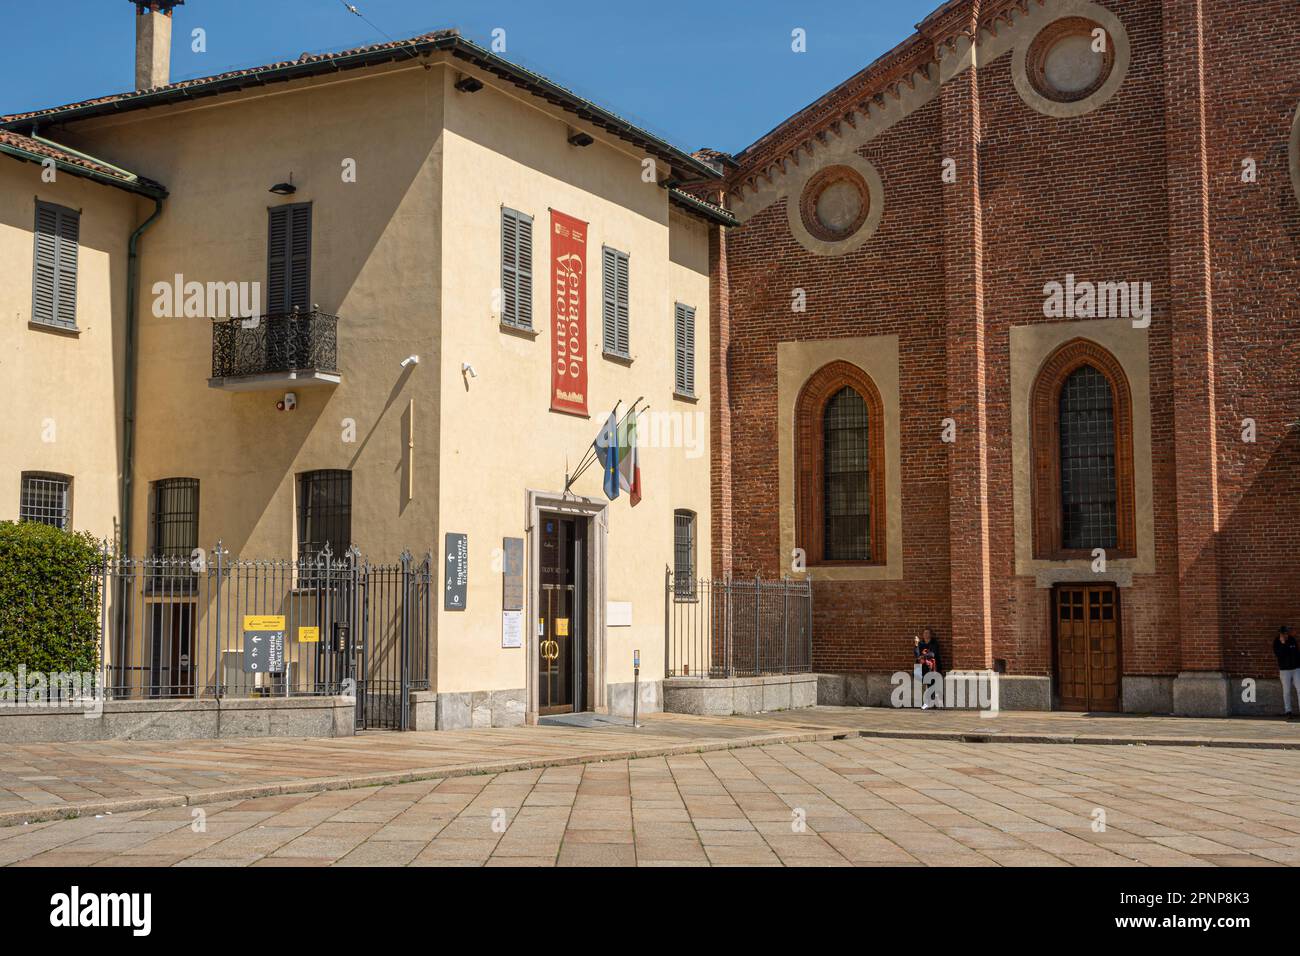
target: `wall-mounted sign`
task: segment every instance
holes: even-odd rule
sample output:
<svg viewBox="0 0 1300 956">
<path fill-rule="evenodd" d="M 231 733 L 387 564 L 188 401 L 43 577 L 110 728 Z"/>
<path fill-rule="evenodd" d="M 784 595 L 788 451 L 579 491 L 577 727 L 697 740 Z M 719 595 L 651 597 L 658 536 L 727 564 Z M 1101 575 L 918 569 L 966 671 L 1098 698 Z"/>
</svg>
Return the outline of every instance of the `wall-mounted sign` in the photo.
<svg viewBox="0 0 1300 956">
<path fill-rule="evenodd" d="M 467 535 L 462 533 L 445 533 L 445 577 L 444 610 L 461 611 L 465 609 L 467 597 Z"/>
<path fill-rule="evenodd" d="M 284 669 L 284 642 L 285 618 L 281 615 L 244 615 L 243 620 L 243 637 L 244 641 L 243 670 L 247 673 L 282 673 Z"/>
<path fill-rule="evenodd" d="M 318 643 L 320 639 L 320 631 L 319 626 L 300 626 L 297 630 L 297 638 L 299 643 Z"/>
<path fill-rule="evenodd" d="M 587 392 L 586 301 L 587 223 L 551 209 L 550 245 L 552 269 L 551 410 L 587 415 L 588 411 Z"/>
<path fill-rule="evenodd" d="M 632 623 L 632 602 L 607 601 L 606 622 L 607 627 L 630 627 Z"/>
<path fill-rule="evenodd" d="M 555 618 L 555 628 L 557 636 L 569 636 L 569 618 Z"/>
<path fill-rule="evenodd" d="M 523 574 L 524 554 L 524 540 L 520 538 L 506 537 L 503 541 L 503 602 L 502 606 L 504 610 L 522 610 L 524 594 Z"/>
<path fill-rule="evenodd" d="M 522 646 L 523 610 L 503 610 L 502 615 L 502 648 L 518 648 Z"/>
</svg>

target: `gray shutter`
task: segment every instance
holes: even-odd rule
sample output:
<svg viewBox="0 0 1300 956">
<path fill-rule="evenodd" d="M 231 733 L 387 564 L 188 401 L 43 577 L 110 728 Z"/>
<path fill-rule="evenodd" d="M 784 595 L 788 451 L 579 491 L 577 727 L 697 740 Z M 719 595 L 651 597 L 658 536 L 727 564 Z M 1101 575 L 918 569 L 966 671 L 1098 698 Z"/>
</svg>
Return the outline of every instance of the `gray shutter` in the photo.
<svg viewBox="0 0 1300 956">
<path fill-rule="evenodd" d="M 621 355 L 630 357 L 629 326 L 629 261 L 626 254 L 618 253 L 617 258 L 618 269 L 617 274 L 618 281 L 617 312 L 616 318 L 618 350 Z"/>
<path fill-rule="evenodd" d="M 295 307 L 303 310 L 311 309 L 311 230 L 312 208 L 310 202 L 269 208 L 267 284 L 267 313 L 289 312 Z"/>
<path fill-rule="evenodd" d="M 628 298 L 629 266 L 628 255 L 608 247 L 603 247 L 602 344 L 604 353 L 630 358 L 629 343 L 629 317 Z"/>
<path fill-rule="evenodd" d="M 289 307 L 306 311 L 312 309 L 311 294 L 311 220 L 312 206 L 308 203 L 292 206 L 290 242 Z"/>
<path fill-rule="evenodd" d="M 32 322 L 76 328 L 76 310 L 80 215 L 77 211 L 38 201 L 36 205 L 35 224 Z"/>
<path fill-rule="evenodd" d="M 502 323 L 529 330 L 532 326 L 532 218 L 522 213 L 502 207 L 502 244 L 501 255 L 502 277 Z"/>
<path fill-rule="evenodd" d="M 694 346 L 695 316 L 695 309 L 680 303 L 676 303 L 674 318 L 674 366 L 675 370 L 674 389 L 678 394 L 693 396 L 695 383 L 694 368 L 695 350 Z"/>
<path fill-rule="evenodd" d="M 607 353 L 617 353 L 616 312 L 616 252 L 607 246 L 602 248 L 602 350 Z"/>
<path fill-rule="evenodd" d="M 283 312 L 288 310 L 287 283 L 287 273 L 289 246 L 289 205 L 269 209 L 268 234 L 267 295 L 266 310 L 268 314 Z"/>
</svg>

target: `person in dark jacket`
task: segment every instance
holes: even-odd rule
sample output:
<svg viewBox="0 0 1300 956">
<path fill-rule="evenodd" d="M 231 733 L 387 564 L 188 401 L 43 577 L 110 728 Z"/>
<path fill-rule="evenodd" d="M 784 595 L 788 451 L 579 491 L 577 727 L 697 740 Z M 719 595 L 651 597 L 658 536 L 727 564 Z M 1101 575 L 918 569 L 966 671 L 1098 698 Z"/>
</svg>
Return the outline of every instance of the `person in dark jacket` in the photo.
<svg viewBox="0 0 1300 956">
<path fill-rule="evenodd" d="M 1272 648 L 1276 658 L 1282 690 L 1285 715 L 1288 719 L 1293 716 L 1292 701 L 1292 690 L 1296 690 L 1298 706 L 1300 703 L 1300 649 L 1288 626 L 1282 625 L 1279 629 Z"/>
<path fill-rule="evenodd" d="M 930 627 L 924 627 L 921 636 L 914 641 L 914 654 L 916 665 L 914 672 L 920 678 L 922 690 L 922 709 L 928 709 L 926 688 L 933 686 L 939 688 L 934 692 L 940 707 L 942 703 L 942 680 L 939 644 Z"/>
</svg>

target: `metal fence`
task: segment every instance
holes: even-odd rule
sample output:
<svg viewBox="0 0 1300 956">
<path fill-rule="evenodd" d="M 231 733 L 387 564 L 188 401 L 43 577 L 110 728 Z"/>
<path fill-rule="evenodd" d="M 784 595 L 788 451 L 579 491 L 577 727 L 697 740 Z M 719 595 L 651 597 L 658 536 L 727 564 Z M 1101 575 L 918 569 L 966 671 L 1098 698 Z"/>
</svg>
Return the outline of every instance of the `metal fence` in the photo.
<svg viewBox="0 0 1300 956">
<path fill-rule="evenodd" d="M 409 722 L 409 691 L 429 688 L 430 660 L 432 556 L 417 563 L 407 551 L 396 564 L 372 565 L 355 548 L 336 558 L 327 547 L 314 556 L 293 560 L 232 560 L 219 543 L 212 552 L 191 557 L 120 558 L 106 552 L 98 582 L 101 619 L 100 650 L 107 696 L 116 699 L 182 699 L 271 696 L 355 695 L 358 728 L 406 729 Z M 283 618 L 283 664 L 277 672 L 252 671 L 246 658 L 245 617 Z"/>
<path fill-rule="evenodd" d="M 715 678 L 743 677 L 810 671 L 812 651 L 812 593 L 810 581 L 682 578 L 667 570 L 665 588 L 665 672 L 667 677 L 692 676 Z"/>
</svg>

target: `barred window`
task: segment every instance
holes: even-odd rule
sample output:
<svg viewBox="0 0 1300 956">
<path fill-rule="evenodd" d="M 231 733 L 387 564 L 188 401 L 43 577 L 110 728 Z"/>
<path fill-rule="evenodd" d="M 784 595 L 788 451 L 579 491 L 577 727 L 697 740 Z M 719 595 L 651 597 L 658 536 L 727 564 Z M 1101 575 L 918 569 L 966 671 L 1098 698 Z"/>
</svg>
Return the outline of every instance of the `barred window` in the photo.
<svg viewBox="0 0 1300 956">
<path fill-rule="evenodd" d="M 319 470 L 299 474 L 298 525 L 298 555 L 300 560 L 313 560 L 328 545 L 333 555 L 340 559 L 351 545 L 351 472 L 346 470 Z"/>
<path fill-rule="evenodd" d="M 674 512 L 674 590 L 676 595 L 681 598 L 693 597 L 695 593 L 696 562 L 696 514 L 689 510 L 679 509 Z"/>
<path fill-rule="evenodd" d="M 1066 549 L 1114 548 L 1117 543 L 1117 494 L 1114 402 L 1109 382 L 1103 374 L 1090 365 L 1082 365 L 1067 376 L 1060 393 L 1059 408 L 1060 497 L 1062 512 L 1062 542 Z"/>
<path fill-rule="evenodd" d="M 153 482 L 151 488 L 150 550 L 153 557 L 188 560 L 198 545 L 198 520 L 199 480 L 192 478 L 165 478 Z"/>
<path fill-rule="evenodd" d="M 68 530 L 70 526 L 70 499 L 71 477 L 64 475 L 31 472 L 21 474 L 19 521 L 41 523 Z"/>
<path fill-rule="evenodd" d="M 867 406 L 861 395 L 850 387 L 844 387 L 832 396 L 826 407 L 823 424 L 824 459 L 824 557 L 829 560 L 866 560 L 870 559 L 870 500 L 869 427 Z"/>
</svg>

